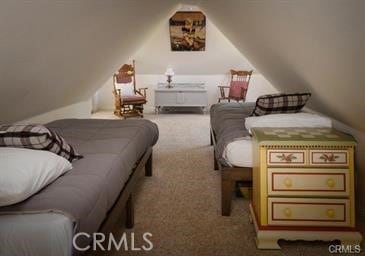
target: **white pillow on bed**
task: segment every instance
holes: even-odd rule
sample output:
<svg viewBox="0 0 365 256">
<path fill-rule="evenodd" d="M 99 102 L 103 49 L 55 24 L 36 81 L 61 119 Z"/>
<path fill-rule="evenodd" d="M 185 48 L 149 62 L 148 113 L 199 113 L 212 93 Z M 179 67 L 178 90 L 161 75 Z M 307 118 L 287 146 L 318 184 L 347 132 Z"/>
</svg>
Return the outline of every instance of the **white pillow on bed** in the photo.
<svg viewBox="0 0 365 256">
<path fill-rule="evenodd" d="M 247 130 L 251 133 L 251 128 L 258 127 L 282 127 L 287 128 L 294 127 L 299 128 L 297 127 L 318 128 L 332 128 L 332 121 L 329 117 L 322 116 L 315 114 L 300 112 L 301 113 L 279 114 L 272 114 L 260 116 L 254 116 L 245 118 L 245 126 Z"/>
<path fill-rule="evenodd" d="M 0 147 L 0 206 L 4 206 L 14 204 L 22 201 L 31 196 L 56 179 L 61 175 L 72 168 L 72 166 L 70 162 L 64 158 L 48 151 L 26 149 L 20 148 Z"/>
</svg>

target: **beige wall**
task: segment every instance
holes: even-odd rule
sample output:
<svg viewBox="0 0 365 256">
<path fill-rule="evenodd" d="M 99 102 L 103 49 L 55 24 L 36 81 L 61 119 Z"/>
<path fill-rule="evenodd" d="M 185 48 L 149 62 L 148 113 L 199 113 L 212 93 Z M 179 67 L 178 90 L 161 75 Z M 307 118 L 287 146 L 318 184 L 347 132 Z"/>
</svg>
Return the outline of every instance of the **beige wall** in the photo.
<svg viewBox="0 0 365 256">
<path fill-rule="evenodd" d="M 47 123 L 58 119 L 71 118 L 90 118 L 91 116 L 92 105 L 91 100 L 87 100 L 89 101 L 83 101 L 78 103 L 72 104 L 68 106 L 56 109 L 42 114 L 34 116 L 25 120 L 20 121 L 19 123 L 30 123 L 35 124 L 33 123 L 42 124 Z"/>
<path fill-rule="evenodd" d="M 358 203 L 357 206 L 357 211 L 361 216 L 364 221 L 365 219 L 365 163 L 364 159 L 365 153 L 365 133 L 350 127 L 334 119 L 334 127 L 339 130 L 343 131 L 350 134 L 354 136 L 358 144 L 355 152 L 356 168 L 355 179 L 356 177 L 356 199 Z"/>
<path fill-rule="evenodd" d="M 202 9 L 225 35 L 279 91 L 299 91 L 308 90 L 313 93 L 312 98 L 309 104 L 311 108 L 324 113 L 345 123 L 365 133 L 364 111 L 365 107 L 364 93 L 365 39 L 364 27 L 365 21 L 365 1 L 359 0 L 319 0 L 273 1 L 200 0 L 199 5 Z"/>
<path fill-rule="evenodd" d="M 165 72 L 167 67 L 172 67 L 176 74 L 173 78 L 173 82 L 204 82 L 208 90 L 208 101 L 209 105 L 216 103 L 218 98 L 218 85 L 228 85 L 229 81 L 229 69 L 233 68 L 240 69 L 255 69 L 249 62 L 208 18 L 206 27 L 207 31 L 206 50 L 201 52 L 174 52 L 170 50 L 169 25 L 168 21 L 170 16 L 175 12 L 172 12 L 153 30 L 152 35 L 130 59 L 136 59 L 137 87 L 148 87 L 148 101 L 147 108 L 153 109 L 154 103 L 154 89 L 159 82 L 166 82 Z M 254 72 L 247 97 L 247 101 L 255 101 L 258 96 L 263 94 L 277 92 L 261 74 Z M 97 102 L 97 109 L 109 110 L 113 109 L 112 82 L 111 76 L 95 95 L 94 98 Z"/>
<path fill-rule="evenodd" d="M 163 19 L 154 29 L 151 33 L 152 36 L 147 40 L 144 43 L 130 58 L 137 60 L 136 68 L 137 74 L 163 74 L 167 67 L 172 67 L 177 75 L 198 75 L 223 74 L 232 68 L 237 68 L 252 69 L 252 65 L 248 61 L 211 21 L 206 15 L 206 47 L 205 51 L 189 52 L 190 51 L 182 52 L 171 51 L 169 29 L 169 19 L 172 14 Z"/>
<path fill-rule="evenodd" d="M 95 92 L 131 54 L 137 50 L 149 36 L 151 32 L 161 20 L 177 6 L 177 0 L 133 1 L 129 0 L 77 1 L 21 1 L 2 0 L 0 6 L 0 122 L 14 122 L 69 105 L 88 100 Z"/>
</svg>

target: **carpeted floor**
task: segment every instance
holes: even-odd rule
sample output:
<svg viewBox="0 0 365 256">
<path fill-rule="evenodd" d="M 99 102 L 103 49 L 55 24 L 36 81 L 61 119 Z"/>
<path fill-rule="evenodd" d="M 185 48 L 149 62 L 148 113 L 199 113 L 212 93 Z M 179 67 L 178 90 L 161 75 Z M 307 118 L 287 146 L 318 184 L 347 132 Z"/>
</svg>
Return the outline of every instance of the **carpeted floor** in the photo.
<svg viewBox="0 0 365 256">
<path fill-rule="evenodd" d="M 129 240 L 133 233 L 135 240 L 135 249 L 147 244 L 142 238 L 143 233 L 148 232 L 152 234 L 153 249 L 149 251 L 132 251 L 130 243 L 128 249 L 101 255 L 118 255 L 203 256 L 268 255 L 329 255 L 328 247 L 331 243 L 321 242 L 291 242 L 281 241 L 282 250 L 257 250 L 254 241 L 254 229 L 248 218 L 248 201 L 241 198 L 234 198 L 231 217 L 222 217 L 220 211 L 220 173 L 213 170 L 213 149 L 209 144 L 209 115 L 194 114 L 162 114 L 157 116 L 151 115 L 146 117 L 157 123 L 160 131 L 160 139 L 154 148 L 153 165 L 153 177 L 142 177 L 135 198 L 135 227 L 127 232 Z M 121 235 L 124 230 L 120 230 L 117 234 Z"/>
</svg>

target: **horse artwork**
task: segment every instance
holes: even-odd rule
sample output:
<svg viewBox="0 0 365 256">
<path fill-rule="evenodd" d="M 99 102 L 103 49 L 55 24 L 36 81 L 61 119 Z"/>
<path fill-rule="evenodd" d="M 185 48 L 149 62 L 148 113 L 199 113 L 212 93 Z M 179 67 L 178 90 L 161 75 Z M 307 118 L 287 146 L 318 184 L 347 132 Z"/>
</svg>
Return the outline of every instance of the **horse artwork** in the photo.
<svg viewBox="0 0 365 256">
<path fill-rule="evenodd" d="M 187 12 L 179 11 L 172 16 L 169 21 L 170 27 L 171 51 L 205 51 L 206 29 L 206 19 L 205 15 L 201 12 Z"/>
</svg>

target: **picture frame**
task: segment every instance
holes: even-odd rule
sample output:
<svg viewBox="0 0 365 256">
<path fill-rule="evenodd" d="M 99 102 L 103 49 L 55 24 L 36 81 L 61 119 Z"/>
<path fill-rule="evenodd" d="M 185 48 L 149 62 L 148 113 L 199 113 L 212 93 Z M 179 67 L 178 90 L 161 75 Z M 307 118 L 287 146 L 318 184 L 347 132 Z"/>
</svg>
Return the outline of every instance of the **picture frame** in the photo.
<svg viewBox="0 0 365 256">
<path fill-rule="evenodd" d="M 178 11 L 171 17 L 169 21 L 170 35 L 171 51 L 205 51 L 206 37 L 206 18 L 204 14 L 199 11 Z"/>
</svg>

